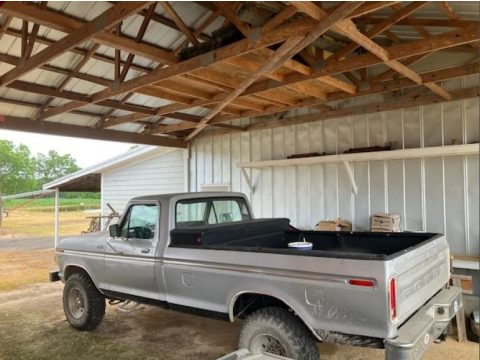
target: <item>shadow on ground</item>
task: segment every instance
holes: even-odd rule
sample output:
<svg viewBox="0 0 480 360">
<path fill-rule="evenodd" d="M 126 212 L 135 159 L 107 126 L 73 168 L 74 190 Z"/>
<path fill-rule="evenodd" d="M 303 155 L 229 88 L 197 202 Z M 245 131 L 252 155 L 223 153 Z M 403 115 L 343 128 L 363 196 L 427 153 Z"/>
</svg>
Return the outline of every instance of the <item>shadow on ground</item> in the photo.
<svg viewBox="0 0 480 360">
<path fill-rule="evenodd" d="M 95 332 L 82 332 L 72 329 L 64 319 L 61 301 L 62 284 L 58 283 L 50 284 L 35 284 L 19 290 L 0 293 L 0 360 L 35 359 L 63 360 L 76 359 L 134 359 L 185 360 L 213 360 L 236 349 L 236 343 L 240 324 L 209 319 L 146 306 L 132 313 L 121 313 L 113 306 L 108 306 L 105 321 Z M 452 359 L 461 360 L 478 359 L 479 348 L 478 344 L 470 343 L 460 344 L 453 339 L 439 345 L 434 345 L 428 353 L 424 360 Z M 322 360 L 383 359 L 383 351 L 327 344 L 320 344 Z"/>
</svg>

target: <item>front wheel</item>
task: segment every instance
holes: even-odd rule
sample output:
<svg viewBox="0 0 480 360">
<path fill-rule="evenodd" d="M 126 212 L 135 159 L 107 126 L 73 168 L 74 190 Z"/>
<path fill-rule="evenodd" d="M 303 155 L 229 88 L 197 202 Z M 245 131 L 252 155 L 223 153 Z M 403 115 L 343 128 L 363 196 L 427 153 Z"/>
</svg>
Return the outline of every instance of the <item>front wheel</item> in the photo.
<svg viewBox="0 0 480 360">
<path fill-rule="evenodd" d="M 253 353 L 268 353 L 278 355 L 297 360 L 319 360 L 319 353 L 315 338 L 302 322 L 291 312 L 285 309 L 277 307 L 267 307 L 259 310 L 248 316 L 243 325 L 240 332 L 239 343 L 239 348 L 245 348 L 249 350 Z"/>
<path fill-rule="evenodd" d="M 68 278 L 65 285 L 63 293 L 63 306 L 66 317 L 71 326 L 80 330 L 93 330 L 102 322 L 105 312 L 105 298 L 98 290 L 93 282 L 87 275 L 79 273 L 75 273 Z"/>
</svg>

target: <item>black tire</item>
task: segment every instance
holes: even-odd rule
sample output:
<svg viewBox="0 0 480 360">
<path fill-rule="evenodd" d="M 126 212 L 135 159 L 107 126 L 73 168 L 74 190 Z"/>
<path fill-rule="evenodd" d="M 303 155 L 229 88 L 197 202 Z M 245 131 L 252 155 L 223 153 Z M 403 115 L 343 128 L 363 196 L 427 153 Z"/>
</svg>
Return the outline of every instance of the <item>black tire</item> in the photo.
<svg viewBox="0 0 480 360">
<path fill-rule="evenodd" d="M 254 312 L 248 316 L 244 322 L 240 331 L 239 342 L 239 348 L 245 348 L 254 353 L 265 352 L 283 356 L 297 360 L 319 360 L 319 353 L 316 341 L 309 329 L 304 325 L 302 321 L 291 312 L 285 309 L 277 307 L 267 307 Z"/>
<path fill-rule="evenodd" d="M 105 313 L 105 298 L 98 290 L 93 282 L 88 275 L 81 273 L 75 273 L 68 278 L 64 287 L 63 296 L 63 306 L 66 317 L 71 326 L 80 330 L 91 331 L 98 327 L 102 321 Z"/>
</svg>

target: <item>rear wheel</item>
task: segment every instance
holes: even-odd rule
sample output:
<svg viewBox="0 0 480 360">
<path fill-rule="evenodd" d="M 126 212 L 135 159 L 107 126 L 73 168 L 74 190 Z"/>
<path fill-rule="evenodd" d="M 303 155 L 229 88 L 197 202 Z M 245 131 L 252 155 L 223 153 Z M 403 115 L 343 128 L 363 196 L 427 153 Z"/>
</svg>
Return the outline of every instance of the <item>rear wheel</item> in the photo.
<svg viewBox="0 0 480 360">
<path fill-rule="evenodd" d="M 268 353 L 278 355 L 297 360 L 319 360 L 319 355 L 318 348 L 315 339 L 309 330 L 293 313 L 285 309 L 277 307 L 267 307 L 259 310 L 248 316 L 243 325 L 240 332 L 239 343 L 239 348 L 245 348 L 249 350 L 253 353 Z"/>
<path fill-rule="evenodd" d="M 70 276 L 66 282 L 63 293 L 63 306 L 66 317 L 71 326 L 80 330 L 93 330 L 102 322 L 105 312 L 105 298 L 98 290 L 90 278 L 86 274 L 76 273 Z"/>
</svg>

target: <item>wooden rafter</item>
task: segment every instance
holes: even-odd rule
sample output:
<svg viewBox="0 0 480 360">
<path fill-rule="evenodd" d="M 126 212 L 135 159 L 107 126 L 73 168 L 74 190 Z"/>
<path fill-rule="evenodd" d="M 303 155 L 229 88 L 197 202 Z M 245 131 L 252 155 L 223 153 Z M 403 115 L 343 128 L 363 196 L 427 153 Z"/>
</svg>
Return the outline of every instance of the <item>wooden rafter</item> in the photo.
<svg viewBox="0 0 480 360">
<path fill-rule="evenodd" d="M 233 2 L 226 2 L 218 1 L 214 2 L 215 6 L 219 9 L 221 13 L 225 18 L 225 19 L 234 24 L 237 28 L 245 37 L 249 36 L 251 30 L 249 26 L 243 22 L 236 16 L 235 11 L 232 6 Z"/>
<path fill-rule="evenodd" d="M 193 36 L 198 37 L 199 37 L 201 33 L 217 19 L 220 13 L 219 11 L 215 11 L 210 14 L 205 20 L 197 29 L 193 31 Z M 173 54 L 176 55 L 186 46 L 188 45 L 189 41 L 188 36 L 186 39 L 173 50 Z"/>
<path fill-rule="evenodd" d="M 319 121 L 347 116 L 375 113 L 382 111 L 386 111 L 444 102 L 450 100 L 444 99 L 440 99 L 434 95 L 426 95 L 418 97 L 409 95 L 402 97 L 393 99 L 390 101 L 365 105 L 350 107 L 301 116 L 272 121 L 264 121 L 253 124 L 247 127 L 247 131 L 273 128 Z M 463 89 L 452 91 L 452 99 L 457 100 L 476 97 L 480 97 L 480 90 L 476 87 L 473 88 Z"/>
<path fill-rule="evenodd" d="M 86 55 L 77 63 L 71 72 L 67 75 L 57 87 L 57 91 L 63 91 L 64 89 L 77 72 L 81 70 L 83 67 L 90 59 L 100 45 L 98 44 L 93 44 Z M 38 111 L 35 117 L 35 121 L 41 118 L 43 113 L 50 105 L 55 98 L 55 97 L 51 96 L 47 100 Z"/>
<path fill-rule="evenodd" d="M 102 32 L 105 27 L 107 28 L 111 27 L 145 7 L 148 6 L 148 2 L 134 2 L 132 3 L 120 3 L 114 6 L 91 21 L 81 27 L 78 31 L 66 36 L 49 47 L 41 51 L 26 61 L 24 64 L 9 71 L 0 77 L 0 85 L 5 86 L 19 78 L 25 74 L 42 65 L 59 55 L 81 43 L 90 39 L 96 34 Z"/>
<path fill-rule="evenodd" d="M 422 84 L 421 77 L 411 69 L 401 63 L 397 60 L 391 60 L 388 51 L 381 47 L 359 31 L 354 23 L 349 20 L 343 20 L 342 22 L 334 26 L 334 30 L 339 32 L 348 37 L 358 44 L 370 51 L 373 54 L 377 56 L 389 67 L 395 70 L 401 74 L 409 78 L 418 84 Z M 320 21 L 328 15 L 328 13 L 313 3 L 311 2 L 303 2 L 299 1 L 294 3 L 297 8 L 318 21 Z M 435 82 L 423 84 L 425 86 L 438 95 L 446 99 L 451 99 L 450 95 Z"/>
<path fill-rule="evenodd" d="M 42 9 L 36 5 L 20 2 L 4 2 L 0 8 L 0 13 L 6 14 L 15 17 L 33 22 L 68 34 L 77 33 L 80 28 L 85 25 L 85 22 L 46 9 Z M 179 60 L 170 52 L 148 44 L 135 42 L 134 40 L 124 36 L 120 37 L 109 31 L 104 30 L 95 34 L 95 40 L 103 45 L 129 52 L 156 61 L 160 61 L 166 63 L 174 63 Z M 145 6 L 139 6 L 139 11 L 150 4 L 144 2 Z"/>
<path fill-rule="evenodd" d="M 160 4 L 162 5 L 164 9 L 169 15 L 173 20 L 178 27 L 182 32 L 189 40 L 192 44 L 199 44 L 199 43 L 193 32 L 191 31 L 174 9 L 171 4 L 167 1 L 161 1 Z"/>
<path fill-rule="evenodd" d="M 435 4 L 452 20 L 459 20 L 459 16 L 458 15 L 453 9 L 447 1 L 439 1 Z"/>
<path fill-rule="evenodd" d="M 274 53 L 268 60 L 257 69 L 234 90 L 222 99 L 214 109 L 197 124 L 195 130 L 190 133 L 186 139 L 190 140 L 202 131 L 210 120 L 222 110 L 226 106 L 241 94 L 262 75 L 273 71 L 283 65 L 289 59 L 304 48 L 314 40 L 320 36 L 333 26 L 337 22 L 344 18 L 361 5 L 361 2 L 347 2 L 340 6 L 335 10 L 325 19 L 319 22 L 317 26 L 309 32 L 307 36 L 301 35 L 295 35 L 286 40 Z"/>
<path fill-rule="evenodd" d="M 30 132 L 42 133 L 52 135 L 73 136 L 77 137 L 133 143 L 146 144 L 171 147 L 186 148 L 187 144 L 183 141 L 162 136 L 143 135 L 138 133 L 118 131 L 103 129 L 97 129 L 85 126 L 81 126 L 52 122 L 46 122 L 42 123 L 29 119 L 10 116 L 5 116 L 0 124 L 0 129 L 5 129 Z"/>
<path fill-rule="evenodd" d="M 468 75 L 479 73 L 479 63 L 475 63 L 457 67 L 434 71 L 421 74 L 423 82 L 441 81 Z M 362 96 L 393 91 L 417 85 L 408 78 L 400 78 L 381 83 L 374 84 L 369 88 L 358 92 L 355 96 Z M 295 109 L 305 107 L 317 106 L 323 102 L 317 99 L 303 101 L 291 106 L 286 106 L 282 108 L 275 108 L 271 109 L 267 112 L 261 113 L 250 112 L 245 116 L 253 117 L 268 114 L 273 114 Z M 344 100 L 353 97 L 353 96 L 343 92 L 337 92 L 330 95 L 328 101 Z M 237 119 L 239 117 L 223 115 L 215 117 L 210 122 L 211 125 Z M 192 126 L 187 124 L 171 125 L 170 132 L 190 129 Z"/>
<path fill-rule="evenodd" d="M 150 21 L 155 13 L 156 3 L 152 3 L 146 11 L 144 18 L 137 34 L 135 41 L 140 42 L 145 34 L 148 27 Z M 122 70 L 118 69 L 118 74 L 115 79 L 116 83 L 120 83 L 124 81 L 133 63 L 134 58 L 135 54 L 130 53 L 127 58 L 123 66 Z M 94 125 L 97 127 L 102 127 L 103 125 L 113 113 L 116 110 L 112 108 Z M 128 93 L 121 98 L 119 103 L 123 104 L 135 94 L 131 93 Z M 118 66 L 121 67 L 121 60 L 119 56 L 118 62 Z"/>
<path fill-rule="evenodd" d="M 386 30 L 400 20 L 407 17 L 416 11 L 424 6 L 429 2 L 425 1 L 417 1 L 410 4 L 401 9 L 383 21 L 377 24 L 371 29 L 366 32 L 365 36 L 371 39 Z M 359 45 L 355 43 L 351 43 L 339 51 L 334 55 L 333 59 L 338 60 L 342 58 L 349 53 L 357 48 Z"/>
</svg>

